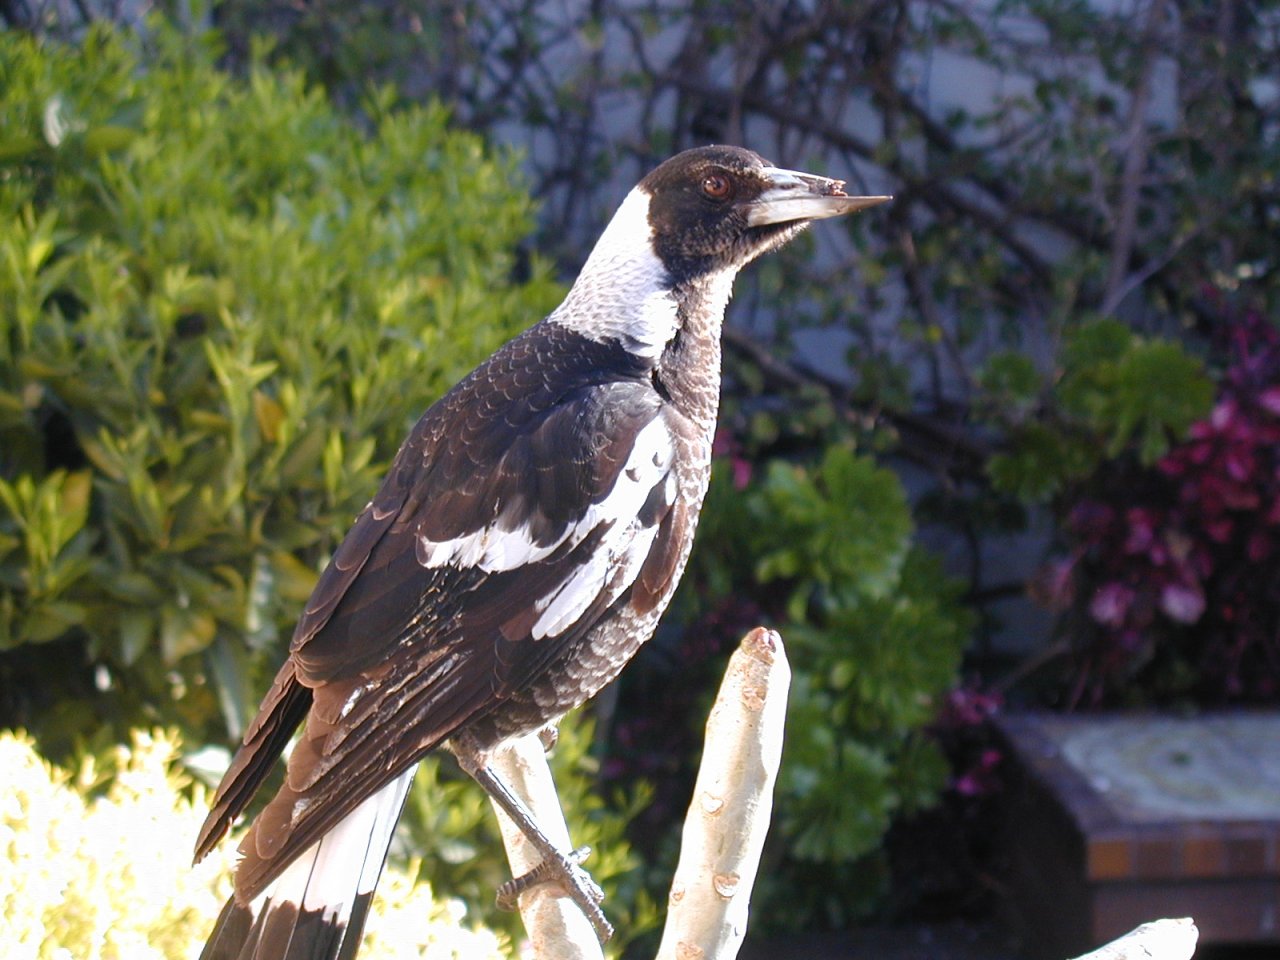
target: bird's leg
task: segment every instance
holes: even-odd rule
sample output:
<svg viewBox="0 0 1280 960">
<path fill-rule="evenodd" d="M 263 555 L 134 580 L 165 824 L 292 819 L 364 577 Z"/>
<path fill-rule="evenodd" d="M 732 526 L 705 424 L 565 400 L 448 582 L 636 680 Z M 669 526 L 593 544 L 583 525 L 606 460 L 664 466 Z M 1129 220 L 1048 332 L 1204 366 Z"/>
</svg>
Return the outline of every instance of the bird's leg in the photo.
<svg viewBox="0 0 1280 960">
<path fill-rule="evenodd" d="M 591 923 L 602 944 L 612 936 L 613 930 L 600 907 L 604 895 L 602 890 L 579 864 L 590 852 L 590 847 L 582 847 L 567 854 L 558 849 L 537 823 L 527 805 L 488 767 L 486 754 L 466 737 L 453 738 L 450 746 L 462 769 L 478 783 L 510 818 L 541 855 L 542 860 L 533 870 L 502 885 L 498 892 L 498 906 L 507 909 L 513 908 L 520 893 L 541 883 L 558 883 Z"/>
<path fill-rule="evenodd" d="M 519 906 L 518 901 L 520 894 L 542 883 L 556 881 L 554 861 L 542 860 L 535 867 L 519 877 L 515 877 L 499 886 L 496 897 L 496 905 L 501 909 L 509 912 L 517 910 Z M 573 865 L 580 865 L 591 852 L 590 846 L 582 846 L 575 849 L 566 856 Z M 592 889 L 590 895 L 594 898 L 597 892 L 603 897 L 602 891 L 587 877 Z"/>
</svg>

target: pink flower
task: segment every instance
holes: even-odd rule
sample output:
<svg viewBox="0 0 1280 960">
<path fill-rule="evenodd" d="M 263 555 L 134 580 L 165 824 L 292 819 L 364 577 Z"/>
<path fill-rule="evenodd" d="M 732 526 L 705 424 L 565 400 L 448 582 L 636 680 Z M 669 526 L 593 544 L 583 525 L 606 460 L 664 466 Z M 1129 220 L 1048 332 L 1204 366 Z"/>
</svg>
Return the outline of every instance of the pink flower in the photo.
<svg viewBox="0 0 1280 960">
<path fill-rule="evenodd" d="M 1094 620 L 1106 626 L 1117 627 L 1122 623 L 1135 597 L 1134 591 L 1122 583 L 1110 582 L 1098 588 L 1090 604 L 1089 611 Z"/>
<path fill-rule="evenodd" d="M 1135 554 L 1140 554 L 1148 551 L 1154 541 L 1156 521 L 1156 516 L 1152 510 L 1136 507 L 1128 510 L 1126 514 L 1126 519 L 1128 523 L 1128 534 L 1124 548 L 1126 553 Z"/>
<path fill-rule="evenodd" d="M 1170 583 L 1165 585 L 1161 591 L 1159 604 L 1160 608 L 1168 617 L 1176 622 L 1187 624 L 1195 623 L 1205 611 L 1205 597 L 1198 584 Z"/>
<path fill-rule="evenodd" d="M 1218 543 L 1225 543 L 1230 539 L 1234 529 L 1234 525 L 1230 519 L 1223 518 L 1215 520 L 1205 521 L 1204 528 L 1210 539 Z"/>
<path fill-rule="evenodd" d="M 1260 392 L 1257 398 L 1257 402 L 1263 409 L 1276 416 L 1280 416 L 1280 386 L 1275 386 L 1266 389 Z"/>
<path fill-rule="evenodd" d="M 1226 429 L 1236 417 L 1237 409 L 1235 402 L 1230 399 L 1223 399 L 1217 403 L 1210 414 L 1209 423 L 1214 430 L 1221 431 Z"/>
<path fill-rule="evenodd" d="M 1250 479 L 1255 466 L 1255 462 L 1251 449 L 1237 446 L 1228 451 L 1224 459 L 1224 464 L 1228 476 L 1237 481 L 1244 481 Z"/>
<path fill-rule="evenodd" d="M 1000 710 L 1002 703 L 1001 695 L 984 693 L 968 687 L 954 689 L 948 696 L 943 713 L 943 721 L 963 726 L 974 726 L 982 723 Z"/>
<path fill-rule="evenodd" d="M 1000 787 L 996 772 L 1002 760 L 1002 754 L 996 749 L 985 749 L 976 764 L 953 782 L 954 789 L 962 796 L 977 796 L 990 793 Z"/>
</svg>

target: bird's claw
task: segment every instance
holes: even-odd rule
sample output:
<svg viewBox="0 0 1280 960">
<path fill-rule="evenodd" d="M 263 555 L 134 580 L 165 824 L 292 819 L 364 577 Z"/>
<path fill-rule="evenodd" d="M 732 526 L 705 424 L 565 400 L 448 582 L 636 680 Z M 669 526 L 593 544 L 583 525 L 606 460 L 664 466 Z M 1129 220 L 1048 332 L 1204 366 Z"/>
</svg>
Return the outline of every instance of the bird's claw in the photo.
<svg viewBox="0 0 1280 960">
<path fill-rule="evenodd" d="M 559 730 L 557 725 L 552 724 L 545 727 L 538 731 L 537 735 L 545 752 L 549 754 L 554 748 L 558 742 L 559 734 Z"/>
<path fill-rule="evenodd" d="M 545 858 L 531 870 L 502 884 L 497 891 L 496 901 L 498 908 L 509 912 L 518 909 L 518 898 L 524 892 L 543 883 L 557 883 L 564 889 L 565 893 L 583 912 L 594 928 L 601 943 L 606 943 L 614 931 L 599 906 L 604 898 L 603 890 L 580 865 L 590 853 L 590 847 L 583 845 L 567 855 L 561 854 Z"/>
</svg>

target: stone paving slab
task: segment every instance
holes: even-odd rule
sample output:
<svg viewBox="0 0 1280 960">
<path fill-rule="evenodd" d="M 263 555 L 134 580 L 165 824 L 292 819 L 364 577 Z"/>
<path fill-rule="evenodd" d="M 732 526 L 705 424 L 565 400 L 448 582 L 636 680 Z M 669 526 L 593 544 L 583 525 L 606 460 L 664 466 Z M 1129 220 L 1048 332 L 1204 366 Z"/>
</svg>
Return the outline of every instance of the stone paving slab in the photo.
<svg viewBox="0 0 1280 960">
<path fill-rule="evenodd" d="M 1172 718 L 1158 715 L 1113 717 L 1083 721 L 1072 718 L 1045 717 L 1039 723 L 1046 737 L 1057 745 L 1065 761 L 1077 770 L 1121 818 L 1135 822 L 1280 820 L 1280 714 L 1216 714 L 1197 718 Z"/>
<path fill-rule="evenodd" d="M 1000 717 L 996 726 L 1010 747 L 1014 786 L 1008 799 L 1004 848 L 1010 865 L 1011 906 L 1025 929 L 1045 931 L 1038 955 L 1069 955 L 1112 938 L 1148 919 L 1190 915 L 1196 919 L 1203 943 L 1280 943 L 1280 713 L 1237 713 L 1178 718 L 1161 715 L 1068 716 L 1035 714 Z"/>
</svg>

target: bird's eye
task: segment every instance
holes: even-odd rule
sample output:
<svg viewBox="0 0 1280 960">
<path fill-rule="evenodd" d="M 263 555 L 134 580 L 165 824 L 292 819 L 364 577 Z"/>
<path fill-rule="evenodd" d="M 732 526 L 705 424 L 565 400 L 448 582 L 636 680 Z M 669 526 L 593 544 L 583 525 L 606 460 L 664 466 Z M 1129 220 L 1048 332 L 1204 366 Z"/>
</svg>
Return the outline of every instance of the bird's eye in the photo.
<svg viewBox="0 0 1280 960">
<path fill-rule="evenodd" d="M 703 178 L 701 186 L 703 194 L 707 197 L 717 201 L 726 199 L 732 191 L 732 185 L 728 177 L 720 173 L 712 173 Z"/>
</svg>

